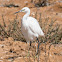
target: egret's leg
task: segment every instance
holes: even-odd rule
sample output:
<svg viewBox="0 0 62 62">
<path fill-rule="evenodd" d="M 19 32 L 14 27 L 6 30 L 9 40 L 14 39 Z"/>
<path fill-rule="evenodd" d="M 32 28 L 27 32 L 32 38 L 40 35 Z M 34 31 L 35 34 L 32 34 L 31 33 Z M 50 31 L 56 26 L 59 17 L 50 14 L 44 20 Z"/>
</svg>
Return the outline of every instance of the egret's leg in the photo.
<svg viewBox="0 0 62 62">
<path fill-rule="evenodd" d="M 38 43 L 37 54 L 39 53 L 39 49 L 40 43 L 37 37 Z"/>
</svg>

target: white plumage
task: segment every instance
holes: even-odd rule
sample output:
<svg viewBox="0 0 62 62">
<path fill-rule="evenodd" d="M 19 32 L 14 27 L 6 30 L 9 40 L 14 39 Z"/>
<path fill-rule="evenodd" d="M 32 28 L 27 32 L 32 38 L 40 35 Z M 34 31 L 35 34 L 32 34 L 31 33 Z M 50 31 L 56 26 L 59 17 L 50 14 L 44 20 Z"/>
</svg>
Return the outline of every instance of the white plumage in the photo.
<svg viewBox="0 0 62 62">
<path fill-rule="evenodd" d="M 22 19 L 22 25 L 21 29 L 22 33 L 23 34 L 25 39 L 26 39 L 27 42 L 33 41 L 40 36 L 44 36 L 44 34 L 40 27 L 39 23 L 38 22 L 35 18 L 31 17 L 27 17 L 27 19 L 26 20 Z M 24 17 L 23 16 L 23 18 L 24 18 Z"/>
</svg>

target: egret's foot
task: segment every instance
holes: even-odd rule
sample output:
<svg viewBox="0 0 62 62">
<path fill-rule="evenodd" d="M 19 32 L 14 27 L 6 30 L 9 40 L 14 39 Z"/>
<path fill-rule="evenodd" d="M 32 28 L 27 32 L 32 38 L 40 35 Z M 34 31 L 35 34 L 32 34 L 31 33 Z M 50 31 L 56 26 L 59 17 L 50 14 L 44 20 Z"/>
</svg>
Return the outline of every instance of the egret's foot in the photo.
<svg viewBox="0 0 62 62">
<path fill-rule="evenodd" d="M 37 49 L 36 55 L 40 54 L 39 53 L 39 49 Z"/>
</svg>

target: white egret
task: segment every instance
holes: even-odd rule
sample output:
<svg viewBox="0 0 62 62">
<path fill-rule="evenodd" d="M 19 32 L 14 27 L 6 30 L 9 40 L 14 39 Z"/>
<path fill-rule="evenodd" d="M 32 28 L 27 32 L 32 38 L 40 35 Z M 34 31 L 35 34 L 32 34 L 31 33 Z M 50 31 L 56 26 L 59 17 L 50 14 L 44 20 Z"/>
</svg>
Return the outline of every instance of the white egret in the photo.
<svg viewBox="0 0 62 62">
<path fill-rule="evenodd" d="M 21 12 L 25 12 L 26 13 L 23 17 L 21 23 L 22 21 L 21 25 L 21 29 L 23 36 L 24 34 L 24 38 L 25 38 L 27 43 L 30 43 L 31 46 L 31 42 L 35 41 L 37 37 L 38 43 L 38 51 L 39 49 L 39 42 L 38 37 L 40 36 L 44 36 L 44 34 L 38 22 L 35 18 L 29 16 L 30 14 L 30 9 L 27 7 L 22 8 L 20 11 L 19 11 L 14 14 Z"/>
</svg>

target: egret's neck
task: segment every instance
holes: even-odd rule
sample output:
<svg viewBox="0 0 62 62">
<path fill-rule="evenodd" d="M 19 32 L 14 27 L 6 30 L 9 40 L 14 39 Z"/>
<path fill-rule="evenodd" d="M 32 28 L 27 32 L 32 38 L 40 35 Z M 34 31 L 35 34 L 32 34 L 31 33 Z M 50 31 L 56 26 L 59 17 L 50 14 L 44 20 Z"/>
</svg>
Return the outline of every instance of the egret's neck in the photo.
<svg viewBox="0 0 62 62">
<path fill-rule="evenodd" d="M 26 20 L 27 18 L 28 16 L 29 18 L 30 12 L 29 10 L 28 12 L 25 12 L 27 13 L 23 16 L 23 20 Z"/>
</svg>

